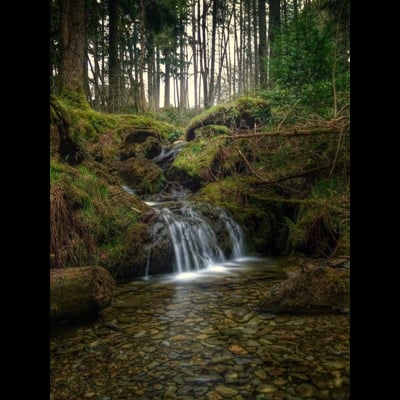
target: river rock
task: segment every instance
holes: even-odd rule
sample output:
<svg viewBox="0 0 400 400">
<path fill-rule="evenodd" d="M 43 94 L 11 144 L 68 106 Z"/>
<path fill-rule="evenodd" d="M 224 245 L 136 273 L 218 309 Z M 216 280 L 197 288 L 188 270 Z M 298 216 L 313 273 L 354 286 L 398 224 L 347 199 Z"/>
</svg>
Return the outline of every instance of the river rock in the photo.
<svg viewBox="0 0 400 400">
<path fill-rule="evenodd" d="M 224 397 L 232 398 L 232 396 L 235 396 L 238 392 L 238 391 L 234 389 L 224 385 L 218 385 L 215 390 L 221 395 Z"/>
<path fill-rule="evenodd" d="M 350 293 L 349 270 L 340 270 L 329 267 L 316 267 L 312 269 L 278 284 L 271 288 L 267 295 L 259 304 L 257 308 L 259 311 L 277 313 L 308 313 L 331 312 L 344 312 L 350 308 Z"/>
</svg>

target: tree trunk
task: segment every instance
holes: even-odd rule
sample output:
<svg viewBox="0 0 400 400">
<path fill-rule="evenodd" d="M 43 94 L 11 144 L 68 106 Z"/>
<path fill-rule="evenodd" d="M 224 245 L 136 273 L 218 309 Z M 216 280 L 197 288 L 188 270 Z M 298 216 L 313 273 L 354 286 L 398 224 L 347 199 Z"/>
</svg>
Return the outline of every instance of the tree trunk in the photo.
<svg viewBox="0 0 400 400">
<path fill-rule="evenodd" d="M 192 26 L 192 41 L 193 61 L 193 65 L 194 87 L 194 107 L 197 112 L 198 109 L 198 99 L 197 88 L 198 82 L 197 78 L 198 72 L 197 60 L 196 39 L 196 22 L 195 5 L 195 1 L 193 0 L 191 7 L 191 12 L 192 12 L 191 16 Z"/>
<path fill-rule="evenodd" d="M 257 18 L 258 14 L 257 5 L 257 0 L 252 0 L 253 18 L 254 22 L 255 21 L 252 25 L 253 25 L 253 31 L 254 53 L 254 80 L 253 82 L 255 88 L 259 85 L 259 71 L 258 50 L 258 29 Z"/>
<path fill-rule="evenodd" d="M 280 27 L 280 0 L 269 0 L 269 26 L 268 35 L 270 54 L 270 59 L 273 59 L 275 56 L 275 52 L 274 48 L 276 35 L 279 33 Z M 271 82 L 269 82 L 269 87 L 271 87 Z"/>
<path fill-rule="evenodd" d="M 61 16 L 60 23 L 60 42 L 61 48 L 60 83 L 62 92 L 74 92 L 84 95 L 84 72 L 85 50 L 85 0 L 60 0 L 60 12 Z"/>
<path fill-rule="evenodd" d="M 247 91 L 252 89 L 253 85 L 252 86 L 253 76 L 253 71 L 252 48 L 252 23 L 251 6 L 251 2 L 252 1 L 248 0 L 246 1 L 247 17 L 247 26 L 246 30 L 247 34 L 246 56 L 247 60 L 246 59 L 247 69 L 246 67 L 247 73 L 247 80 L 246 78 L 247 86 Z"/>
<path fill-rule="evenodd" d="M 210 69 L 211 67 L 210 76 L 209 95 L 207 103 L 210 107 L 213 105 L 215 94 L 215 89 L 214 85 L 215 79 L 215 64 L 216 60 L 215 53 L 216 42 L 217 26 L 217 13 L 219 4 L 217 0 L 213 0 L 212 17 L 212 29 L 211 46 Z"/>
<path fill-rule="evenodd" d="M 99 310 L 108 306 L 111 302 L 115 283 L 110 273 L 105 269 L 101 267 L 77 267 L 75 268 L 59 268 L 50 270 L 50 317 L 54 320 L 82 315 Z"/>
<path fill-rule="evenodd" d="M 209 101 L 208 103 L 209 97 L 208 91 L 209 85 L 208 67 L 207 44 L 207 12 L 208 8 L 207 1 L 203 0 L 202 27 L 202 39 L 199 35 L 200 44 L 201 48 L 201 57 L 202 61 L 201 66 L 201 72 L 203 80 L 203 89 L 204 107 L 205 109 L 209 108 Z"/>
<path fill-rule="evenodd" d="M 258 2 L 259 10 L 259 14 L 258 12 L 259 19 L 258 23 L 259 27 L 259 45 L 258 49 L 259 55 L 260 84 L 260 88 L 266 89 L 267 87 L 268 74 L 267 65 L 267 54 L 268 54 L 266 30 L 266 4 L 264 0 L 259 0 Z"/>
<path fill-rule="evenodd" d="M 140 96 L 140 111 L 144 113 L 147 109 L 145 90 L 144 79 L 145 58 L 146 52 L 146 36 L 145 21 L 146 11 L 143 0 L 140 0 L 141 17 L 140 28 L 140 51 L 139 70 L 140 80 L 139 84 Z"/>
<path fill-rule="evenodd" d="M 155 55 L 154 38 L 153 34 L 150 32 L 148 33 L 147 44 L 148 53 L 147 60 L 148 58 L 147 79 L 148 107 L 149 111 L 155 111 Z"/>
<path fill-rule="evenodd" d="M 109 0 L 109 112 L 114 112 L 118 110 L 119 90 L 119 83 L 118 81 L 119 75 L 118 42 L 118 0 Z"/>
<path fill-rule="evenodd" d="M 166 109 L 171 107 L 170 100 L 170 59 L 169 61 L 170 54 L 168 49 L 166 49 L 165 52 L 165 80 L 164 101 L 164 109 Z"/>
</svg>

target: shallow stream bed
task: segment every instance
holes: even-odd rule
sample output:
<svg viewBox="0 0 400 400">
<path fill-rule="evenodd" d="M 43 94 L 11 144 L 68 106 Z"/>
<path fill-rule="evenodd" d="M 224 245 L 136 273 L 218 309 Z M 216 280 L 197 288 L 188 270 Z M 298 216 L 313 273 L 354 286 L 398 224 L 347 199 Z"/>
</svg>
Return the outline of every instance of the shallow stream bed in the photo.
<svg viewBox="0 0 400 400">
<path fill-rule="evenodd" d="M 182 400 L 201 399 L 213 400 L 224 399 L 269 399 L 273 400 L 318 399 L 350 399 L 349 315 L 275 315 L 256 312 L 255 307 L 269 287 L 285 278 L 285 259 L 248 257 L 188 276 L 168 275 L 135 280 L 118 286 L 112 304 L 95 320 L 71 327 L 63 326 L 52 329 L 50 340 L 50 400 L 115 400 L 178 399 Z"/>
</svg>

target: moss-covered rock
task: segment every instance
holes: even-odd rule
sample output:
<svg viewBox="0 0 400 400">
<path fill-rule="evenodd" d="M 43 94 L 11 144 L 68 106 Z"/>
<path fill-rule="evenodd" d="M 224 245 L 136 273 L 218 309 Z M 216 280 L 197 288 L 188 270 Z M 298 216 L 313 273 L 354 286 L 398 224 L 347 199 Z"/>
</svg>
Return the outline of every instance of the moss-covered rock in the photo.
<svg viewBox="0 0 400 400">
<path fill-rule="evenodd" d="M 209 138 L 218 135 L 230 135 L 230 130 L 227 126 L 221 125 L 208 125 L 195 129 L 194 133 L 196 138 L 201 138 L 201 137 L 205 138 Z"/>
<path fill-rule="evenodd" d="M 131 158 L 122 162 L 116 163 L 116 167 L 120 175 L 130 187 L 140 193 L 152 194 L 160 191 L 165 183 L 165 178 L 162 169 L 157 165 L 151 161 L 143 158 Z"/>
<path fill-rule="evenodd" d="M 266 297 L 259 304 L 258 309 L 263 312 L 282 313 L 308 313 L 331 312 L 348 312 L 350 308 L 350 275 L 349 270 L 341 270 L 328 267 L 317 267 L 297 275 L 275 286 L 268 292 Z"/>
<path fill-rule="evenodd" d="M 149 158 L 155 157 L 162 143 L 172 142 L 178 132 L 181 132 L 177 127 L 146 115 L 121 114 L 109 114 L 97 112 L 89 107 L 87 102 L 84 104 L 68 96 L 58 97 L 52 96 L 50 104 L 50 150 L 53 157 L 59 156 L 60 160 L 76 165 L 89 156 L 100 162 L 109 163 L 115 161 L 119 156 L 119 152 L 130 151 L 123 147 L 133 143 L 144 143 L 149 136 L 160 142 L 155 149 L 154 141 L 150 142 L 139 152 Z M 149 149 L 149 143 L 153 144 Z M 129 158 L 133 154 L 124 157 Z"/>
<path fill-rule="evenodd" d="M 254 177 L 250 176 L 231 176 L 216 182 L 209 183 L 198 191 L 193 197 L 193 199 L 224 207 L 239 224 L 242 228 L 246 237 L 249 250 L 271 255 L 275 254 L 279 254 L 285 251 L 287 237 L 288 231 L 285 227 L 285 215 L 292 215 L 297 205 L 289 204 L 277 201 L 273 201 L 273 191 L 269 188 L 262 190 L 254 186 Z M 252 196 L 256 193 L 263 192 L 269 196 L 270 200 L 261 201 Z"/>
<path fill-rule="evenodd" d="M 119 155 L 120 160 L 123 161 L 128 159 L 132 157 L 140 157 L 144 158 L 151 159 L 155 157 L 160 154 L 162 149 L 162 145 L 161 141 L 154 136 L 150 135 L 144 136 L 135 135 L 134 137 L 128 137 L 123 143 L 120 148 Z"/>
<path fill-rule="evenodd" d="M 329 257 L 333 255 L 348 255 L 350 250 L 350 222 L 349 195 L 345 183 L 338 177 L 319 177 L 313 181 L 312 191 L 309 196 L 307 201 L 301 203 L 295 219 L 287 221 L 289 229 L 288 246 L 291 250 L 303 252 L 304 254 L 315 257 Z"/>
<path fill-rule="evenodd" d="M 194 139 L 196 129 L 210 125 L 223 125 L 231 130 L 242 129 L 253 129 L 255 124 L 266 124 L 271 117 L 271 110 L 269 101 L 257 98 L 243 97 L 226 104 L 217 105 L 205 111 L 192 119 L 186 129 L 186 140 L 190 141 Z"/>
<path fill-rule="evenodd" d="M 144 272 L 146 261 L 146 255 L 142 250 L 150 238 L 149 234 L 150 228 L 147 223 L 141 222 L 141 216 L 154 211 L 137 197 L 124 191 L 117 180 L 118 185 L 109 183 L 117 178 L 111 176 L 107 179 L 101 176 L 101 168 L 95 169 L 93 160 L 89 169 L 82 165 L 76 168 L 52 159 L 50 166 L 50 249 L 52 266 L 59 267 L 94 265 L 102 266 L 110 270 L 113 276 L 118 279 L 123 279 L 129 276 L 137 276 Z M 106 177 L 106 172 L 102 171 Z"/>
<path fill-rule="evenodd" d="M 222 152 L 224 141 L 217 138 L 197 138 L 186 145 L 176 157 L 171 167 L 167 173 L 167 177 L 174 180 L 179 180 L 185 185 L 195 190 L 205 183 L 214 181 L 218 175 L 221 164 L 223 161 L 223 154 Z"/>
</svg>

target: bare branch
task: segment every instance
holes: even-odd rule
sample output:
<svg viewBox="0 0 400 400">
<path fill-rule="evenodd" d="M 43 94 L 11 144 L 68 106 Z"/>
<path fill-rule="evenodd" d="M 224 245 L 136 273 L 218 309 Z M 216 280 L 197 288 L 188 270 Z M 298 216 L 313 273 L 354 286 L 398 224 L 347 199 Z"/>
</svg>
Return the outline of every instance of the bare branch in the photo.
<svg viewBox="0 0 400 400">
<path fill-rule="evenodd" d="M 264 184 L 277 184 L 280 182 L 287 180 L 305 176 L 309 175 L 313 173 L 321 171 L 328 168 L 328 167 L 313 168 L 294 174 L 271 180 L 266 179 L 260 175 L 254 170 L 245 156 L 241 151 L 240 149 L 236 147 L 237 150 L 249 169 L 252 173 L 255 176 Z"/>
<path fill-rule="evenodd" d="M 287 137 L 308 136 L 315 136 L 325 134 L 340 134 L 342 130 L 340 130 L 335 127 L 330 127 L 328 128 L 317 128 L 305 130 L 282 131 L 268 132 L 256 132 L 255 134 L 253 130 L 248 130 L 243 133 L 235 135 L 222 135 L 217 137 L 221 139 L 230 139 L 234 140 L 242 138 L 248 138 L 268 136 L 272 137 L 277 136 Z"/>
</svg>

